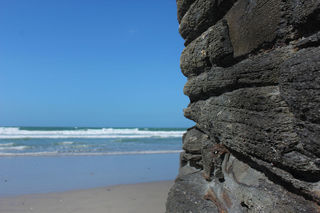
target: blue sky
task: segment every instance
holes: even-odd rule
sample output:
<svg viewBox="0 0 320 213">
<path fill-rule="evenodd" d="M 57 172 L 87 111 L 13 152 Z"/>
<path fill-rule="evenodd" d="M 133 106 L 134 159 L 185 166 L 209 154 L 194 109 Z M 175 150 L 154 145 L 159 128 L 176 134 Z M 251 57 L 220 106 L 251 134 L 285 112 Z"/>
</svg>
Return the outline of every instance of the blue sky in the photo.
<svg viewBox="0 0 320 213">
<path fill-rule="evenodd" d="M 186 80 L 181 73 L 179 67 L 179 59 L 183 46 L 183 41 L 178 32 L 178 23 L 176 17 L 176 5 L 174 0 L 125 0 L 119 1 L 99 0 L 1 0 L 0 8 L 0 126 L 112 126 L 127 127 L 131 126 L 170 127 L 187 127 L 193 124 L 183 117 L 183 110 L 188 104 L 188 98 L 184 96 L 182 90 Z"/>
</svg>

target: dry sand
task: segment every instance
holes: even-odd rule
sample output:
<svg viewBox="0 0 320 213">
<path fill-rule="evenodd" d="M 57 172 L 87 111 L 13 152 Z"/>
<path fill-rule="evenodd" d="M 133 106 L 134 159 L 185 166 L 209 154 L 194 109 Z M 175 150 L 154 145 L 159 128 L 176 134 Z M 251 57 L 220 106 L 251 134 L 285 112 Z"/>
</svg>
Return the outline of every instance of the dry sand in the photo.
<svg viewBox="0 0 320 213">
<path fill-rule="evenodd" d="M 59 193 L 37 194 L 23 195 L 15 197 L 0 198 L 0 213 L 71 213 L 165 213 L 165 204 L 169 188 L 173 185 L 173 181 L 163 181 L 161 182 L 143 183 L 139 184 L 125 185 L 121 185 L 92 189 L 71 191 Z"/>
</svg>

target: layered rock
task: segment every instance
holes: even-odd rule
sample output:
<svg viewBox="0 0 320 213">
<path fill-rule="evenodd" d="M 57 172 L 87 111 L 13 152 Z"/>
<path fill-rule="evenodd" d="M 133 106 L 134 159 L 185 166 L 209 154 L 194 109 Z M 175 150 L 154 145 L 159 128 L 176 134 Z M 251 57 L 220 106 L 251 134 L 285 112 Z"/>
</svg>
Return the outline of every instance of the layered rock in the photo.
<svg viewBox="0 0 320 213">
<path fill-rule="evenodd" d="M 320 212 L 320 14 L 320 0 L 290 0 L 286 1 L 272 0 L 177 0 L 179 26 L 179 31 L 186 42 L 181 57 L 181 71 L 188 79 L 183 91 L 190 99 L 190 104 L 184 111 L 186 117 L 196 122 L 196 126 L 187 130 L 183 138 L 183 147 L 184 151 L 181 155 L 180 170 L 175 184 L 170 191 L 167 203 L 167 213 L 192 212 L 293 212 Z"/>
</svg>

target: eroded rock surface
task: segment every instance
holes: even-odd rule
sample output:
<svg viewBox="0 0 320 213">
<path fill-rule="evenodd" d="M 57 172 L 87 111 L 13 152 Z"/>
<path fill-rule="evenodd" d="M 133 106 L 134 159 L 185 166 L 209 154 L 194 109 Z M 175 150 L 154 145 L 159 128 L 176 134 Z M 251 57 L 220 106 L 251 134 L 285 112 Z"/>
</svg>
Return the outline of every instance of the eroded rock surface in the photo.
<svg viewBox="0 0 320 213">
<path fill-rule="evenodd" d="M 259 212 L 276 213 L 320 212 L 320 0 L 291 0 L 285 1 L 271 0 L 177 0 L 179 29 L 186 46 L 181 56 L 181 71 L 188 79 L 183 91 L 190 99 L 190 104 L 184 111 L 186 117 L 196 122 L 195 127 L 189 128 L 183 138 L 183 151 L 181 155 L 180 170 L 175 184 L 170 191 L 167 203 L 167 213 L 192 212 L 234 213 L 243 212 L 257 213 Z"/>
</svg>

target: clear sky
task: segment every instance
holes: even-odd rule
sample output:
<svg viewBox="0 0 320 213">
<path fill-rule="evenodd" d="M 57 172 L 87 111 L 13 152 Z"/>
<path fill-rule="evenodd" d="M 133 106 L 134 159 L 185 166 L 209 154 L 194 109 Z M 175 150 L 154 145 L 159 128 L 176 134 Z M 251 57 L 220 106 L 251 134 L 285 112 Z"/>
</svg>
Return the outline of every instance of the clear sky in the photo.
<svg viewBox="0 0 320 213">
<path fill-rule="evenodd" d="M 183 46 L 183 41 L 178 32 L 178 24 L 176 16 L 176 4 L 174 0 L 26 0 L 0 0 L 0 126 L 107 126 L 128 127 L 132 126 L 145 127 L 191 127 L 192 122 L 183 117 L 183 110 L 189 102 L 187 97 L 182 92 L 186 79 L 180 72 L 179 59 Z"/>
</svg>

